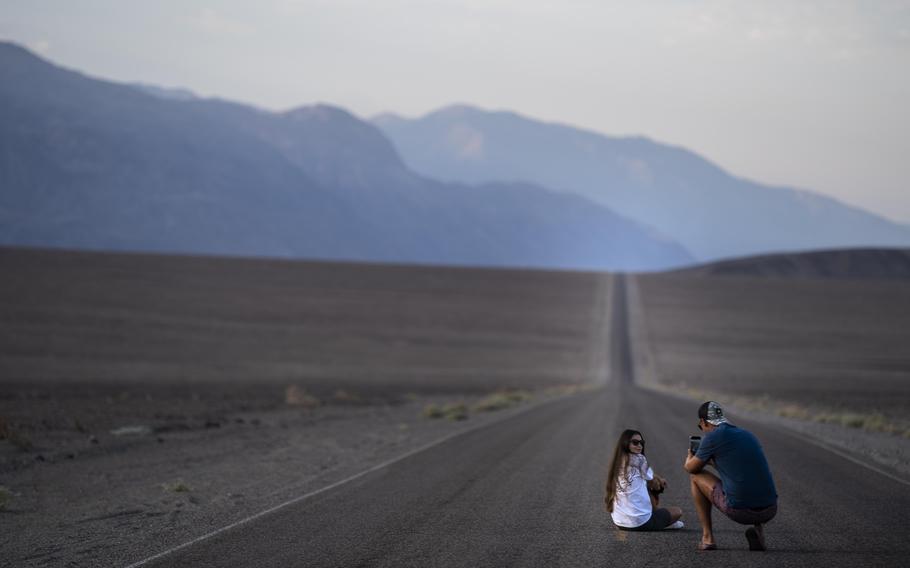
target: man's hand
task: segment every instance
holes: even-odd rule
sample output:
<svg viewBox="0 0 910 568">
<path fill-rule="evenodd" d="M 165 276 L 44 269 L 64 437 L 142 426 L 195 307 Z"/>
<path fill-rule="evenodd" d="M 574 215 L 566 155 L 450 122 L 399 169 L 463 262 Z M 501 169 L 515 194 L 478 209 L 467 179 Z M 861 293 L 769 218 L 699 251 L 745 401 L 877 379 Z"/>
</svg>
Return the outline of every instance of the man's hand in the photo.
<svg viewBox="0 0 910 568">
<path fill-rule="evenodd" d="M 684 464 L 684 469 L 691 474 L 698 473 L 703 469 L 706 462 L 696 457 L 694 453 L 690 449 Z"/>
</svg>

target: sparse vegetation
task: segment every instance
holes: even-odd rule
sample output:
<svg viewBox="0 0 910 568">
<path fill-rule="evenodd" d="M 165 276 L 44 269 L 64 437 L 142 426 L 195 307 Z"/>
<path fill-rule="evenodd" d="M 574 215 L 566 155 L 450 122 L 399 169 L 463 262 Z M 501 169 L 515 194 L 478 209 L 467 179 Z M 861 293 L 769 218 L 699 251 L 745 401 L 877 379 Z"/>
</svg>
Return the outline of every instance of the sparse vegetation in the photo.
<svg viewBox="0 0 910 568">
<path fill-rule="evenodd" d="M 800 404 L 774 400 L 767 395 L 755 396 L 738 396 L 712 391 L 705 391 L 686 387 L 685 385 L 678 385 L 667 389 L 684 394 L 698 400 L 723 400 L 736 407 L 746 410 L 767 413 L 772 413 L 785 418 L 839 425 L 848 428 L 860 429 L 872 432 L 879 432 L 902 435 L 910 438 L 910 430 L 880 413 L 874 411 L 869 413 L 833 410 L 820 407 L 814 409 Z"/>
<path fill-rule="evenodd" d="M 468 418 L 468 408 L 466 404 L 462 402 L 455 402 L 446 404 L 441 406 L 434 403 L 427 404 L 423 410 L 423 417 L 431 419 L 445 418 L 454 421 L 464 420 Z"/>
<path fill-rule="evenodd" d="M 459 403 L 452 403 L 445 405 L 442 409 L 444 416 L 451 421 L 458 421 L 468 419 L 468 406 L 460 401 Z"/>
<path fill-rule="evenodd" d="M 20 432 L 19 430 L 13 427 L 5 417 L 0 417 L 0 440 L 6 440 L 22 451 L 30 451 L 33 447 L 31 440 Z"/>
<path fill-rule="evenodd" d="M 423 417 L 431 419 L 440 418 L 444 416 L 444 412 L 440 406 L 434 403 L 428 403 L 424 408 L 422 413 Z"/>
<path fill-rule="evenodd" d="M 13 494 L 9 489 L 4 486 L 0 486 L 0 511 L 5 510 L 6 508 L 12 500 Z"/>
<path fill-rule="evenodd" d="M 806 408 L 800 405 L 794 404 L 786 404 L 777 410 L 778 415 L 788 418 L 793 418 L 803 420 L 807 420 L 811 419 L 811 412 Z"/>
<path fill-rule="evenodd" d="M 296 385 L 289 385 L 285 391 L 285 401 L 287 405 L 308 408 L 314 408 L 321 405 L 321 401 L 303 388 Z"/>
<path fill-rule="evenodd" d="M 168 492 L 178 493 L 191 492 L 191 487 L 187 484 L 181 480 L 176 481 L 171 483 L 167 483 L 163 484 L 164 490 Z"/>
<path fill-rule="evenodd" d="M 511 407 L 525 402 L 531 399 L 532 395 L 526 390 L 516 389 L 518 390 L 504 390 L 498 391 L 486 397 L 474 405 L 473 410 L 480 412 L 486 412 L 495 411 Z"/>
<path fill-rule="evenodd" d="M 363 402 L 363 399 L 356 393 L 351 392 L 343 389 L 337 389 L 334 393 L 332 398 L 334 402 L 345 404 L 359 404 Z"/>
<path fill-rule="evenodd" d="M 892 433 L 898 431 L 898 428 L 887 420 L 882 414 L 877 413 L 867 414 L 847 412 L 843 413 L 823 413 L 814 417 L 815 421 L 839 424 L 845 427 Z"/>
</svg>

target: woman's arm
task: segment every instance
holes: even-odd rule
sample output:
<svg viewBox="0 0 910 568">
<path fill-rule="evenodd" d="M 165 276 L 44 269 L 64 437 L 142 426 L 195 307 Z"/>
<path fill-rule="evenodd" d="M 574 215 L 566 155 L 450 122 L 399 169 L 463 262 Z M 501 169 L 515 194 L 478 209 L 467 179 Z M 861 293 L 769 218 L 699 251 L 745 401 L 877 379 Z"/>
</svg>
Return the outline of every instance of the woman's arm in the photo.
<svg viewBox="0 0 910 568">
<path fill-rule="evenodd" d="M 645 456 L 641 454 L 634 454 L 632 466 L 638 470 L 643 480 L 650 481 L 654 478 L 654 474 L 653 470 L 649 465 Z"/>
</svg>

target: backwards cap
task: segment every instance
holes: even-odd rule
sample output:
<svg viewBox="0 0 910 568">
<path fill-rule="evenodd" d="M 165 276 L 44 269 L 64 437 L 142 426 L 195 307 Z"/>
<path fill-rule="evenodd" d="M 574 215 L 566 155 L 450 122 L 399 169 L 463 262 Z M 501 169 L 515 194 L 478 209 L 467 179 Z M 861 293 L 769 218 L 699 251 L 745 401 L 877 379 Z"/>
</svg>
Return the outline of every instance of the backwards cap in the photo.
<svg viewBox="0 0 910 568">
<path fill-rule="evenodd" d="M 715 401 L 707 401 L 700 406 L 698 413 L 700 419 L 704 419 L 708 423 L 716 426 L 728 422 L 724 414 L 722 407 Z"/>
</svg>

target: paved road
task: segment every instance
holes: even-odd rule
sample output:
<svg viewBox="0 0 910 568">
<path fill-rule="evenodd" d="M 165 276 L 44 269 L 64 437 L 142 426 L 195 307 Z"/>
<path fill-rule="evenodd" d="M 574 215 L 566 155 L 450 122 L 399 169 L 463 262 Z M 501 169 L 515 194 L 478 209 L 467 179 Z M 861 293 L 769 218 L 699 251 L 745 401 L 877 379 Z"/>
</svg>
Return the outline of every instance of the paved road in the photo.
<svg viewBox="0 0 910 568">
<path fill-rule="evenodd" d="M 697 405 L 640 389 L 632 383 L 625 317 L 624 284 L 620 278 L 613 288 L 612 381 L 606 388 L 553 402 L 493 425 L 462 435 L 346 484 L 166 556 L 149 565 L 164 566 L 632 566 L 651 565 L 770 566 L 910 566 L 910 488 L 781 431 L 746 423 L 764 443 L 780 493 L 780 512 L 767 530 L 770 552 L 749 553 L 741 527 L 718 516 L 715 525 L 719 552 L 695 551 L 700 534 L 682 464 L 689 434 L 695 429 Z M 681 505 L 687 529 L 657 533 L 625 533 L 614 529 L 602 507 L 603 482 L 608 457 L 618 433 L 627 426 L 644 432 L 649 459 L 656 470 L 671 481 L 664 503 Z"/>
</svg>

